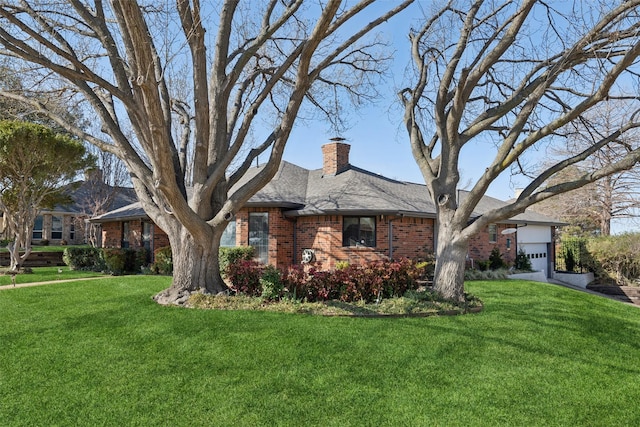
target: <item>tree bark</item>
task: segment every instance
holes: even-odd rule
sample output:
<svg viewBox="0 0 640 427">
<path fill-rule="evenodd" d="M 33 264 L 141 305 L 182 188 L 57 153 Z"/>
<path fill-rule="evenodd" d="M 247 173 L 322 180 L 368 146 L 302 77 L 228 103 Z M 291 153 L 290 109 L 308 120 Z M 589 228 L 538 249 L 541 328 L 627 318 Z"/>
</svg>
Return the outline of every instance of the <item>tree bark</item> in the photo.
<svg viewBox="0 0 640 427">
<path fill-rule="evenodd" d="M 227 287 L 221 276 L 219 266 L 219 248 L 222 231 L 214 232 L 213 239 L 208 236 L 201 236 L 195 237 L 190 234 L 184 226 L 169 235 L 172 250 L 173 270 L 173 278 L 171 287 L 157 294 L 154 298 L 158 303 L 165 305 L 183 305 L 193 293 L 211 294 L 213 295 L 225 291 Z"/>
<path fill-rule="evenodd" d="M 436 263 L 434 275 L 434 290 L 440 294 L 443 298 L 454 301 L 465 302 L 464 283 L 464 275 L 466 258 L 468 251 L 468 238 L 464 237 L 460 232 L 460 227 L 455 226 L 453 220 L 453 212 L 444 212 L 440 210 L 437 223 Z"/>
</svg>

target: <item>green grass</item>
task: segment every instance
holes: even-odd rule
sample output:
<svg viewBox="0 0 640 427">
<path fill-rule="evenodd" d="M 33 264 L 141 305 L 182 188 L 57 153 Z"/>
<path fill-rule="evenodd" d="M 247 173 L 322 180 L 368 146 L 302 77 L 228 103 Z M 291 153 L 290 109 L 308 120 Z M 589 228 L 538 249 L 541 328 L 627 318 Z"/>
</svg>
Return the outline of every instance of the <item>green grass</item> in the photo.
<svg viewBox="0 0 640 427">
<path fill-rule="evenodd" d="M 68 266 L 55 267 L 34 267 L 31 269 L 34 273 L 21 273 L 15 276 L 16 280 L 16 284 L 20 284 L 60 280 L 64 280 L 84 278 L 105 276 L 103 274 L 98 272 L 71 270 Z M 5 274 L 6 268 L 4 268 L 0 274 L 0 286 L 12 284 L 12 276 Z"/>
<path fill-rule="evenodd" d="M 485 310 L 479 314 L 450 317 L 406 318 L 344 318 L 243 311 L 196 310 L 157 306 L 150 296 L 168 286 L 170 278 L 135 276 L 0 291 L 0 424 L 4 426 L 63 425 L 273 426 L 431 426 L 515 425 L 519 426 L 640 425 L 640 310 L 614 301 L 546 284 L 518 281 L 470 282 L 467 290 L 484 300 Z"/>
</svg>

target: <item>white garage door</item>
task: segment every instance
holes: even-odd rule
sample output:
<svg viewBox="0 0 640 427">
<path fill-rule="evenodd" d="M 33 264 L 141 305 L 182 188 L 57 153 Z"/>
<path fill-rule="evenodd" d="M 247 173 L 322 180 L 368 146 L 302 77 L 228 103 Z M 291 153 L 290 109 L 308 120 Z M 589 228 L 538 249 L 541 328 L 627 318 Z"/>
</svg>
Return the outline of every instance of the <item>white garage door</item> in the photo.
<svg viewBox="0 0 640 427">
<path fill-rule="evenodd" d="M 522 248 L 525 252 L 531 261 L 532 269 L 536 271 L 544 271 L 546 276 L 547 272 L 548 259 L 547 248 L 547 243 L 540 243 L 536 244 L 531 243 L 527 244 L 519 244 L 519 249 Z"/>
</svg>

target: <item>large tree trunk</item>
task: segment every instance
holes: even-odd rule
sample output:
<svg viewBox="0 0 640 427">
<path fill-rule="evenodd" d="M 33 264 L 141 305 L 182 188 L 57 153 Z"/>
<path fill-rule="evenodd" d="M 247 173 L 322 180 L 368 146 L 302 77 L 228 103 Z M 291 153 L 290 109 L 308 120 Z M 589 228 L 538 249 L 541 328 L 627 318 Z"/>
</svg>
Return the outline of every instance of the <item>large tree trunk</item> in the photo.
<svg viewBox="0 0 640 427">
<path fill-rule="evenodd" d="M 222 231 L 213 233 L 215 237 L 201 236 L 195 238 L 189 234 L 186 228 L 182 227 L 177 232 L 169 234 L 172 251 L 173 267 L 173 279 L 171 287 L 157 294 L 154 298 L 158 303 L 166 305 L 183 305 L 192 293 L 215 294 L 225 291 L 227 288 L 221 276 L 219 266 L 219 247 Z"/>
<path fill-rule="evenodd" d="M 439 215 L 436 254 L 436 263 L 434 275 L 434 290 L 441 294 L 441 296 L 449 300 L 461 302 L 465 301 L 464 288 L 464 275 L 466 258 L 468 250 L 468 239 L 461 237 L 460 233 L 452 223 L 442 217 L 445 215 Z"/>
</svg>

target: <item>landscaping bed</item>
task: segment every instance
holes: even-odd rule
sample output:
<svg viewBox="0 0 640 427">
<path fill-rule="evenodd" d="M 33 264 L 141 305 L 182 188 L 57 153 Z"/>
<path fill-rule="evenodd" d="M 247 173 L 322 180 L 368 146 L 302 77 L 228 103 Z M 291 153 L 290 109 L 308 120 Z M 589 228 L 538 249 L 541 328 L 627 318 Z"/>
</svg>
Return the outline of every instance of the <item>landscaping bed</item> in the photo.
<svg viewBox="0 0 640 427">
<path fill-rule="evenodd" d="M 373 317 L 417 317 L 451 315 L 480 312 L 483 308 L 481 300 L 468 294 L 466 303 L 457 304 L 443 300 L 430 290 L 422 288 L 422 290 L 406 292 L 405 296 L 384 299 L 377 303 L 367 303 L 363 301 L 350 302 L 335 300 L 312 302 L 306 302 L 289 299 L 282 299 L 278 301 L 272 301 L 261 298 L 242 295 L 235 296 L 221 295 L 216 296 L 199 294 L 193 294 L 186 303 L 186 307 L 202 309 L 231 310 L 250 310 L 330 316 Z"/>
</svg>

